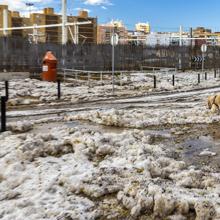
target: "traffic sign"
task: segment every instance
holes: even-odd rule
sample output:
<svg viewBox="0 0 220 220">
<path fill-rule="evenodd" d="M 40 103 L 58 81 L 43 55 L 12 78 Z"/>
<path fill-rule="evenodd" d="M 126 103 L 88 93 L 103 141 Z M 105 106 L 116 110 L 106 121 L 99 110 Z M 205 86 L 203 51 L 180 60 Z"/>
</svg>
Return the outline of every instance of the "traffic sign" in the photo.
<svg viewBox="0 0 220 220">
<path fill-rule="evenodd" d="M 113 46 L 118 45 L 119 41 L 119 35 L 116 33 L 112 35 L 111 40 L 111 44 L 112 46 L 115 45 Z"/>
<path fill-rule="evenodd" d="M 207 45 L 206 44 L 202 44 L 201 49 L 202 53 L 206 53 L 207 51 Z"/>
<path fill-rule="evenodd" d="M 30 77 L 30 73 L 26 72 L 3 72 L 1 73 L 0 74 L 0 81 L 6 81 L 18 79 L 25 79 Z"/>
<path fill-rule="evenodd" d="M 200 62 L 205 61 L 205 57 L 200 56 L 196 56 L 193 58 L 194 62 Z"/>
</svg>

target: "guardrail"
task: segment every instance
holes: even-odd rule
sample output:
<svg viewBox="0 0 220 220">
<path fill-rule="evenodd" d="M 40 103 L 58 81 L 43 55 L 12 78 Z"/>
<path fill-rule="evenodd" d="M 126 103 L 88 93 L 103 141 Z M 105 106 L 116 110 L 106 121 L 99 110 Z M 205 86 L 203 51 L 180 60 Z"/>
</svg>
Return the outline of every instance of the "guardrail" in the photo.
<svg viewBox="0 0 220 220">
<path fill-rule="evenodd" d="M 65 82 L 67 77 L 74 77 L 75 80 L 87 80 L 89 83 L 90 81 L 91 80 L 98 80 L 102 82 L 104 80 L 111 80 L 112 75 L 112 71 L 90 71 L 84 70 L 68 69 L 65 69 L 61 70 Z M 132 74 L 136 74 L 140 73 L 140 71 L 134 70 L 136 71 L 115 70 L 116 83 L 118 79 L 121 86 L 122 85 L 123 77 L 125 76 L 129 78 L 133 77 L 132 76 Z M 147 71 L 142 71 L 141 70 L 141 74 L 145 74 L 145 77 L 148 77 L 153 79 L 154 77 L 152 74 Z M 130 81 L 131 81 L 131 79 L 127 79 Z M 100 76 L 97 76 L 98 75 Z"/>
<path fill-rule="evenodd" d="M 167 74 L 168 72 L 172 74 L 171 79 L 172 85 L 175 86 L 175 83 L 178 79 L 178 73 L 177 75 L 178 70 L 175 68 L 171 68 L 157 67 L 145 66 L 148 68 L 153 70 L 153 72 L 150 72 L 146 70 L 140 71 L 121 71 L 119 70 L 115 71 L 116 79 L 116 83 L 118 78 L 119 82 L 120 80 L 120 85 L 122 85 L 123 78 L 124 76 L 128 77 L 128 81 L 132 81 L 131 77 L 136 75 L 134 74 L 144 74 L 144 77 L 152 78 L 153 82 L 153 87 L 156 88 L 157 86 L 157 80 L 158 76 L 155 75 L 157 69 L 161 72 L 162 68 Z M 62 69 L 64 80 L 65 82 L 67 76 L 68 77 L 74 77 L 75 80 L 89 80 L 87 81 L 94 80 L 101 80 L 99 81 L 107 80 L 111 80 L 112 74 L 111 76 L 112 72 L 110 71 L 90 71 L 86 70 L 66 69 Z M 206 81 L 208 77 L 207 72 L 203 72 L 205 73 L 203 74 L 198 74 L 198 84 L 200 84 L 201 80 L 201 75 L 204 75 Z M 220 78 L 220 69 L 214 69 L 214 78 L 217 78 L 217 74 L 218 74 Z M 97 78 L 97 75 L 101 75 L 99 76 Z M 103 76 L 107 75 L 107 77 Z"/>
<path fill-rule="evenodd" d="M 177 72 L 177 68 L 173 68 L 161 67 L 145 66 L 141 66 L 141 71 L 144 71 L 145 69 L 152 70 L 154 73 L 157 69 L 157 71 L 168 72 Z"/>
</svg>

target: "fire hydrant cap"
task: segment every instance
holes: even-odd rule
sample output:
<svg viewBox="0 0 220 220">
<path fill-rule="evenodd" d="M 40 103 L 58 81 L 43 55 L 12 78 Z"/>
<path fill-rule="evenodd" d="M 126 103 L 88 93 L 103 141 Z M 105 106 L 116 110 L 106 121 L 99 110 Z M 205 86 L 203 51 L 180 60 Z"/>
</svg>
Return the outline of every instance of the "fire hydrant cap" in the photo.
<svg viewBox="0 0 220 220">
<path fill-rule="evenodd" d="M 57 59 L 53 54 L 51 51 L 48 51 L 45 56 L 43 60 L 46 61 L 44 60 L 57 61 Z"/>
</svg>

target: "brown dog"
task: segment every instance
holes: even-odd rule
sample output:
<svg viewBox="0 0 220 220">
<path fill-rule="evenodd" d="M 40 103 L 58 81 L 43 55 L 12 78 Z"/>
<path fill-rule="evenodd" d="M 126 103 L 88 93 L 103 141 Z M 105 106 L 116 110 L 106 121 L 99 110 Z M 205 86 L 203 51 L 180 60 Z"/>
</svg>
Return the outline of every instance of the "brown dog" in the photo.
<svg viewBox="0 0 220 220">
<path fill-rule="evenodd" d="M 209 96 L 208 99 L 208 107 L 211 111 L 213 113 L 218 112 L 216 111 L 220 112 L 220 95 L 216 95 L 212 96 Z"/>
</svg>

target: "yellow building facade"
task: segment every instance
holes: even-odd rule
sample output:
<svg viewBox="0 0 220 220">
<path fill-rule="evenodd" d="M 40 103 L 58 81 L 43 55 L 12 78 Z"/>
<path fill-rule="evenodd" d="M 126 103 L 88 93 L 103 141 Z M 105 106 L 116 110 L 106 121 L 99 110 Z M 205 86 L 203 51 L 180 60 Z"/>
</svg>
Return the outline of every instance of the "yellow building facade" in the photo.
<svg viewBox="0 0 220 220">
<path fill-rule="evenodd" d="M 149 23 L 138 23 L 134 26 L 136 27 L 136 31 L 139 32 L 143 32 L 147 34 L 149 34 L 151 30 L 151 28 Z"/>
<path fill-rule="evenodd" d="M 58 24 L 62 23 L 62 16 L 55 13 L 53 8 L 45 8 L 42 13 L 31 13 L 29 17 L 22 17 L 19 12 L 15 11 L 10 11 L 7 5 L 0 5 L 0 28 L 4 28 L 4 11 L 6 10 L 8 14 L 8 27 L 18 27 L 46 25 L 54 24 Z M 75 26 L 68 26 L 68 41 L 76 43 L 76 38 L 78 43 L 97 43 L 97 18 L 89 17 L 88 12 L 86 11 L 80 11 L 78 16 L 67 16 L 68 22 L 73 22 L 90 21 L 92 24 L 80 25 L 76 28 Z M 51 27 L 50 28 L 30 29 L 19 30 L 7 31 L 7 36 L 19 36 L 31 38 L 35 42 L 42 42 L 61 43 L 62 39 L 62 27 Z M 4 35 L 3 31 L 0 31 L 0 37 Z M 76 30 L 77 32 L 77 38 L 76 35 Z"/>
</svg>

